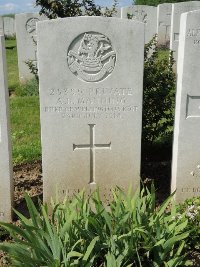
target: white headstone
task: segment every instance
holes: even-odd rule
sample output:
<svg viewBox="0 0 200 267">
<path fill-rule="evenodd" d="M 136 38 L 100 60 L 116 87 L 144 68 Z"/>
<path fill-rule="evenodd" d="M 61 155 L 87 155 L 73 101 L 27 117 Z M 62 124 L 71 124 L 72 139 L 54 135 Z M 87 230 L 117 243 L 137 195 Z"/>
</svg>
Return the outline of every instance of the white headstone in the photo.
<svg viewBox="0 0 200 267">
<path fill-rule="evenodd" d="M 158 45 L 165 46 L 169 47 L 170 39 L 170 34 L 171 20 L 171 16 L 172 4 L 170 3 L 166 3 L 158 5 L 157 10 L 157 19 L 158 17 L 157 24 L 158 43 Z"/>
<path fill-rule="evenodd" d="M 15 35 L 15 19 L 11 17 L 3 17 L 4 28 L 4 32 L 5 36 L 10 37 L 14 37 Z"/>
<path fill-rule="evenodd" d="M 99 186 L 102 195 L 109 199 L 110 190 L 117 185 L 125 189 L 132 183 L 135 189 L 139 186 L 140 176 L 141 131 L 142 115 L 142 94 L 144 39 L 144 24 L 136 21 L 101 17 L 76 17 L 38 23 L 38 60 L 40 87 L 41 119 L 42 149 L 44 189 L 44 200 L 49 202 L 51 197 L 55 197 L 57 190 L 59 197 L 67 195 L 71 196 L 84 188 L 89 191 Z"/>
<path fill-rule="evenodd" d="M 37 65 L 37 45 L 36 24 L 37 22 L 45 19 L 44 16 L 41 16 L 37 13 L 25 13 L 21 14 L 16 14 L 15 18 L 16 22 L 16 34 L 17 44 L 18 58 L 19 76 L 20 82 L 24 83 L 25 82 L 33 78 L 33 74 L 31 74 L 30 70 L 26 62 L 30 60 L 36 67 Z"/>
<path fill-rule="evenodd" d="M 11 221 L 12 217 L 13 189 L 12 163 L 11 155 L 12 151 L 11 147 L 10 128 L 9 105 L 9 101 L 6 72 L 7 74 L 6 65 L 6 59 L 5 44 L 4 37 L 0 35 L 0 95 L 0 221 Z"/>
<path fill-rule="evenodd" d="M 178 76 L 176 102 L 175 125 L 174 134 L 173 155 L 172 174 L 172 183 L 171 188 L 173 192 L 176 188 L 176 200 L 178 203 L 194 196 L 200 196 L 200 116 L 200 68 L 200 11 L 194 11 L 181 15 L 181 23 L 179 43 L 179 48 L 177 70 Z"/>
<path fill-rule="evenodd" d="M 4 29 L 3 18 L 4 17 L 0 16 L 0 35 L 4 35 Z"/>
<path fill-rule="evenodd" d="M 178 43 L 179 39 L 180 21 L 180 17 L 182 13 L 194 10 L 200 9 L 200 1 L 191 1 L 189 2 L 183 2 L 172 4 L 172 8 L 171 27 L 170 45 L 170 49 L 175 52 L 173 53 L 175 61 L 177 61 L 178 55 Z"/>
<path fill-rule="evenodd" d="M 157 7 L 150 6 L 144 5 L 132 5 L 134 6 L 124 7 L 122 8 L 121 15 L 122 18 L 127 18 L 129 17 L 135 20 L 145 23 L 145 43 L 148 43 L 153 37 L 157 32 Z"/>
</svg>

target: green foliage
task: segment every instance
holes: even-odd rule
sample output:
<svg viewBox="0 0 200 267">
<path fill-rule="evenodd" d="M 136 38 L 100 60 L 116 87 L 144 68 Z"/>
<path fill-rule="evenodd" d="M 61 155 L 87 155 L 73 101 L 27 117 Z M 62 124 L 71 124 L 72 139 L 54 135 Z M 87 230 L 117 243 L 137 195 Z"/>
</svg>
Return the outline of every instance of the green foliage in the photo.
<svg viewBox="0 0 200 267">
<path fill-rule="evenodd" d="M 10 17 L 15 18 L 15 14 L 11 13 L 7 14 L 2 15 L 2 17 Z"/>
<path fill-rule="evenodd" d="M 30 72 L 30 73 L 34 75 L 35 79 L 39 85 L 39 81 L 38 72 L 37 63 L 36 63 L 32 60 L 27 60 L 26 62 L 25 60 L 25 65 L 26 63 L 29 68 Z"/>
<path fill-rule="evenodd" d="M 13 161 L 14 165 L 26 162 L 30 162 L 41 158 L 40 130 L 39 115 L 39 101 L 38 96 L 27 96 L 25 97 L 14 97 L 10 98 L 10 106 L 11 122 L 13 153 Z"/>
<path fill-rule="evenodd" d="M 185 2 L 194 1 L 192 0 L 135 0 L 133 1 L 135 5 L 145 5 L 156 6 L 160 4 L 167 3 L 174 3 L 181 2 Z"/>
<path fill-rule="evenodd" d="M 200 251 L 200 197 L 195 197 L 191 199 L 189 199 L 187 200 L 178 207 L 178 214 L 175 216 L 182 216 L 182 214 L 186 214 L 186 216 L 188 219 L 188 224 L 186 228 L 188 232 L 189 230 L 191 234 L 187 239 L 187 246 L 192 250 L 196 249 Z M 191 237 L 192 234 L 192 239 Z"/>
<path fill-rule="evenodd" d="M 155 191 L 153 186 L 150 193 L 147 188 L 139 192 L 138 190 L 133 196 L 131 189 L 127 195 L 119 189 L 112 192 L 113 198 L 108 209 L 104 206 L 97 190 L 89 199 L 82 193 L 70 200 L 66 200 L 62 203 L 54 203 L 52 215 L 49 216 L 47 205 L 41 205 L 39 213 L 29 196 L 25 195 L 30 217 L 30 219 L 25 218 L 23 215 L 16 211 L 21 223 L 20 227 L 12 224 L 4 223 L 0 223 L 0 226 L 9 232 L 12 237 L 14 242 L 10 243 L 6 242 L 0 245 L 0 249 L 8 253 L 12 261 L 12 266 L 30 266 L 28 267 L 50 266 L 54 267 L 59 266 L 82 266 L 86 267 L 93 266 L 123 267 L 132 266 L 152 266 L 159 267 L 163 266 L 167 267 L 186 266 L 190 263 L 185 260 L 185 240 L 188 236 L 189 232 L 185 231 L 188 221 L 185 216 L 174 221 L 175 207 L 173 204 L 171 211 L 166 211 L 171 201 L 172 196 L 165 201 L 159 208 L 155 209 Z"/>
<path fill-rule="evenodd" d="M 16 40 L 16 36 L 15 35 L 13 36 L 9 36 L 5 35 L 5 40 Z"/>
<path fill-rule="evenodd" d="M 61 18 L 66 17 L 72 17 L 85 15 L 94 16 L 101 16 L 101 8 L 100 6 L 95 4 L 94 0 L 83 0 L 85 1 L 77 0 L 56 0 L 58 1 L 50 0 L 52 1 L 46 0 L 36 0 L 36 6 L 41 6 L 41 10 L 40 11 L 41 14 L 45 14 L 48 18 L 53 19 L 59 17 Z"/>
<path fill-rule="evenodd" d="M 174 116 L 175 94 L 175 80 L 176 78 L 172 67 L 174 63 L 173 57 L 171 52 L 167 51 L 165 57 L 163 54 L 158 48 L 156 39 L 156 35 L 145 47 L 144 64 L 144 81 L 143 86 L 144 90 L 143 97 L 143 141 L 148 143 L 152 143 L 160 138 L 164 136 L 171 135 L 173 130 Z"/>
<path fill-rule="evenodd" d="M 37 80 L 33 78 L 33 79 L 30 80 L 24 84 L 22 84 L 17 88 L 16 88 L 15 92 L 17 96 L 23 96 L 21 97 L 28 96 L 38 96 L 39 94 L 39 87 L 38 80 Z"/>
</svg>

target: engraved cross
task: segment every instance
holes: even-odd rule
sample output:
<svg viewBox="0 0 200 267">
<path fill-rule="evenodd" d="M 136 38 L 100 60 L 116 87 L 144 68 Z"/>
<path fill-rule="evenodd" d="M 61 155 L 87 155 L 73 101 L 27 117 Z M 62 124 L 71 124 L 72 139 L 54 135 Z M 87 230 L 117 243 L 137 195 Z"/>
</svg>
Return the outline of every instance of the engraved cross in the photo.
<svg viewBox="0 0 200 267">
<path fill-rule="evenodd" d="M 95 150 L 98 149 L 111 149 L 111 142 L 108 144 L 95 144 L 95 124 L 88 124 L 90 128 L 90 144 L 78 144 L 80 145 L 73 144 L 73 151 L 77 149 L 89 149 L 90 151 L 90 184 L 96 184 L 95 181 Z"/>
</svg>

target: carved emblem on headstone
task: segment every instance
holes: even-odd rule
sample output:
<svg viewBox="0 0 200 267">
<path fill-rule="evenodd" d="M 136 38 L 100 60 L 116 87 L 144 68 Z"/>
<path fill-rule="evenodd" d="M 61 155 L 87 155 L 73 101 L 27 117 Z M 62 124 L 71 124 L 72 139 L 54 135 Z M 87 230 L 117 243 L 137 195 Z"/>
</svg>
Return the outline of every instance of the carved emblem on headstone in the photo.
<svg viewBox="0 0 200 267">
<path fill-rule="evenodd" d="M 134 19 L 140 21 L 144 23 L 147 23 L 147 13 L 143 10 L 138 10 L 134 11 L 132 15 L 132 19 Z"/>
<path fill-rule="evenodd" d="M 111 74 L 115 66 L 116 54 L 113 50 L 112 45 L 109 39 L 105 35 L 98 33 L 91 32 L 87 32 L 80 35 L 72 42 L 68 50 L 67 60 L 69 68 L 73 74 L 74 74 L 80 79 L 87 82 L 95 82 L 103 80 Z"/>
<path fill-rule="evenodd" d="M 26 25 L 26 29 L 28 33 L 29 34 L 33 37 L 37 36 L 36 35 L 36 23 L 40 20 L 37 18 L 31 18 L 27 20 Z"/>
</svg>

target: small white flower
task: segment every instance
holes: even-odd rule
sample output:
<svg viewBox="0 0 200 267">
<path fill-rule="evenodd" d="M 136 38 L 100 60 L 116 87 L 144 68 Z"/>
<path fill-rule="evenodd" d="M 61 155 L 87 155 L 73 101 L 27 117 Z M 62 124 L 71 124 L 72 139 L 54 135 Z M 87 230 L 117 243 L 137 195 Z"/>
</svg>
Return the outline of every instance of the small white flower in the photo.
<svg viewBox="0 0 200 267">
<path fill-rule="evenodd" d="M 196 205 L 190 205 L 192 206 L 188 206 L 188 211 L 190 211 L 194 210 L 195 206 Z"/>
<path fill-rule="evenodd" d="M 198 213 L 198 212 L 199 211 L 195 210 L 193 211 L 196 216 Z"/>
<path fill-rule="evenodd" d="M 194 220 L 195 219 L 195 215 L 193 213 L 189 212 L 186 214 L 189 219 Z"/>
</svg>

